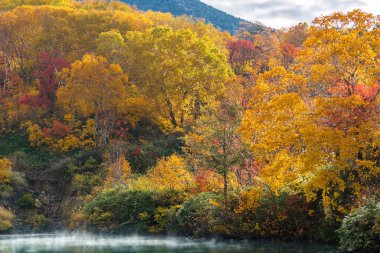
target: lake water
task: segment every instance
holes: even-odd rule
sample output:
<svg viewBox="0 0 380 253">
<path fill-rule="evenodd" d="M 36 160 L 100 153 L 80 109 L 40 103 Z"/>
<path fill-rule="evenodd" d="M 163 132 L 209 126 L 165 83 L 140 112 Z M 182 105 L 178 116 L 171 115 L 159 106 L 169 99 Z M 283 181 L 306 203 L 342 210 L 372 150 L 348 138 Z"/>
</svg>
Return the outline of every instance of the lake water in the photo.
<svg viewBox="0 0 380 253">
<path fill-rule="evenodd" d="M 20 235 L 0 236 L 0 253 L 32 253 L 36 252 L 49 253 L 118 253 L 123 252 L 146 253 L 333 253 L 336 249 L 332 246 L 312 244 L 283 244 L 263 242 L 228 242 L 206 241 L 199 241 L 183 238 L 165 237 L 119 236 L 102 236 L 74 234 L 57 234 L 51 235 L 38 234 L 34 235 Z"/>
</svg>

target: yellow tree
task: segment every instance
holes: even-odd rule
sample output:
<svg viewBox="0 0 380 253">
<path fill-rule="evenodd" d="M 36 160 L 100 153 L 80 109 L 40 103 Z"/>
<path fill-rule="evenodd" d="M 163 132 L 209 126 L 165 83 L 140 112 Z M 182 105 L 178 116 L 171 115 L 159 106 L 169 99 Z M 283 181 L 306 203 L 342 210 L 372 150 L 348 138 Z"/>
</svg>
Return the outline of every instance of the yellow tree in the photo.
<svg viewBox="0 0 380 253">
<path fill-rule="evenodd" d="M 313 95 L 328 95 L 330 88 L 338 84 L 344 86 L 346 95 L 352 95 L 356 93 L 356 86 L 363 84 L 370 86 L 374 85 L 377 80 L 380 71 L 379 66 L 380 31 L 378 28 L 380 21 L 380 17 L 376 17 L 358 10 L 355 10 L 346 14 L 339 12 L 330 15 L 315 19 L 309 31 L 310 35 L 304 44 L 305 49 L 300 52 L 299 60 L 304 72 L 310 78 L 310 86 L 313 90 Z"/>
<path fill-rule="evenodd" d="M 59 88 L 57 92 L 57 98 L 58 102 L 66 111 L 75 113 L 87 118 L 92 116 L 95 121 L 94 135 L 96 147 L 100 144 L 107 145 L 113 128 L 116 116 L 122 112 L 127 98 L 127 92 L 126 87 L 127 77 L 123 72 L 120 66 L 115 64 L 109 64 L 107 60 L 101 56 L 85 55 L 83 59 L 72 64 L 70 69 L 64 69 L 61 74 L 64 81 L 65 85 Z"/>
<path fill-rule="evenodd" d="M 303 149 L 303 142 L 299 130 L 308 124 L 308 116 L 309 110 L 307 105 L 302 97 L 307 81 L 304 77 L 291 72 L 287 71 L 282 67 L 277 67 L 260 75 L 257 83 L 252 92 L 254 94 L 250 101 L 249 108 L 244 114 L 241 130 L 243 137 L 248 144 L 255 159 L 261 168 L 256 176 L 258 180 L 270 187 L 273 191 L 278 192 L 284 189 L 297 179 L 298 167 L 297 158 Z"/>
<path fill-rule="evenodd" d="M 223 179 L 223 188 L 224 202 L 226 209 L 228 202 L 228 191 L 233 184 L 232 168 L 241 164 L 246 154 L 246 147 L 242 142 L 240 133 L 237 132 L 241 118 L 243 109 L 241 104 L 244 94 L 244 90 L 239 80 L 232 79 L 227 83 L 225 92 L 221 98 L 220 105 L 213 110 L 210 114 L 201 117 L 193 124 L 192 131 L 188 132 L 184 138 L 185 142 L 184 150 L 188 156 L 187 157 L 188 162 L 193 166 L 193 170 L 198 174 L 201 185 L 203 180 L 201 174 L 203 174 L 202 169 L 208 170 L 205 176 L 211 177 L 213 172 L 220 174 Z"/>
<path fill-rule="evenodd" d="M 354 11 L 346 14 L 338 13 L 316 19 L 310 30 L 310 36 L 304 44 L 305 49 L 300 53 L 298 70 L 304 75 L 295 74 L 280 68 L 275 68 L 261 75 L 255 88 L 250 103 L 250 109 L 246 111 L 242 126 L 242 133 L 261 165 L 260 176 L 275 190 L 303 190 L 311 200 L 321 195 L 327 215 L 346 212 L 352 202 L 365 192 L 374 192 L 380 171 L 378 161 L 379 134 L 378 113 L 380 88 L 378 83 L 379 73 L 378 61 L 379 63 L 378 18 L 360 11 Z"/>
<path fill-rule="evenodd" d="M 155 105 L 157 118 L 162 125 L 169 129 L 174 129 L 178 127 L 184 127 L 187 123 L 200 115 L 204 106 L 215 101 L 216 97 L 223 91 L 223 82 L 228 76 L 230 72 L 225 55 L 215 46 L 214 42 L 206 38 L 200 38 L 193 31 L 186 29 L 180 29 L 175 31 L 168 27 L 157 27 L 144 32 L 130 32 L 126 34 L 127 56 L 129 60 L 128 69 L 130 80 L 140 87 L 147 101 L 151 101 Z"/>
<path fill-rule="evenodd" d="M 12 163 L 6 158 L 2 158 L 4 159 L 0 159 L 0 183 L 8 183 L 10 180 L 12 167 Z"/>
<path fill-rule="evenodd" d="M 107 186 L 111 186 L 119 184 L 126 186 L 128 181 L 131 177 L 132 173 L 132 171 L 131 167 L 129 163 L 125 158 L 125 156 L 121 155 L 117 158 L 117 161 L 111 164 L 108 169 L 108 173 L 106 179 L 106 184 Z"/>
<path fill-rule="evenodd" d="M 301 51 L 299 59 L 301 69 L 305 75 L 309 77 L 309 86 L 311 90 L 311 97 L 315 97 L 313 105 L 313 124 L 308 128 L 304 129 L 305 140 L 308 147 L 303 157 L 305 167 L 305 171 L 313 171 L 313 175 L 309 177 L 307 188 L 309 192 L 316 189 L 323 189 L 322 194 L 327 210 L 334 208 L 344 211 L 339 202 L 349 202 L 343 195 L 349 192 L 353 199 L 359 198 L 364 192 L 370 192 L 378 177 L 380 170 L 378 162 L 379 157 L 378 148 L 380 143 L 379 138 L 378 112 L 380 87 L 379 82 L 380 70 L 379 66 L 380 58 L 380 32 L 378 28 L 380 21 L 380 17 L 365 13 L 359 10 L 355 10 L 345 14 L 339 12 L 323 17 L 315 19 L 310 29 L 310 35 L 304 44 L 305 49 Z"/>
<path fill-rule="evenodd" d="M 163 158 L 158 161 L 155 167 L 154 167 L 148 171 L 147 175 L 141 177 L 136 181 L 132 183 L 132 188 L 138 188 L 161 191 L 162 190 L 170 190 L 183 191 L 191 189 L 194 185 L 194 178 L 193 174 L 188 171 L 185 161 L 183 158 L 175 154 L 169 157 Z"/>
</svg>

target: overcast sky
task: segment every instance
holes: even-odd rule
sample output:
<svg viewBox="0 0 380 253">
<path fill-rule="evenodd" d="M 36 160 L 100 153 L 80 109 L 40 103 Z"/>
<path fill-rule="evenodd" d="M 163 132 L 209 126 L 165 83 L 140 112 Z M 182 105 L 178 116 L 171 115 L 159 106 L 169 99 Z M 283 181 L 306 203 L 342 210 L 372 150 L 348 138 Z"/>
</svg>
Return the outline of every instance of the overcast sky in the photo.
<svg viewBox="0 0 380 253">
<path fill-rule="evenodd" d="M 346 11 L 359 8 L 368 12 L 379 15 L 380 13 L 380 0 L 200 0 L 206 3 L 243 19 L 251 21 L 259 21 L 268 26 L 276 28 L 289 27 L 300 22 L 306 22 L 310 23 L 314 18 L 322 15 L 326 15 L 336 11 Z"/>
</svg>

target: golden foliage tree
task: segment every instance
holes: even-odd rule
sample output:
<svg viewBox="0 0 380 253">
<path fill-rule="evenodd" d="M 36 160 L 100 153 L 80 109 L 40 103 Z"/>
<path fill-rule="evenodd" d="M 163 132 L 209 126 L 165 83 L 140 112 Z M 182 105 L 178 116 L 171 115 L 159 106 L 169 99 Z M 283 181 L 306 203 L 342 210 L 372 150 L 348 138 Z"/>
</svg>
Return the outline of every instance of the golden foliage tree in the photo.
<svg viewBox="0 0 380 253">
<path fill-rule="evenodd" d="M 378 84 L 379 70 L 379 32 L 376 28 L 380 19 L 376 17 L 357 10 L 345 14 L 339 13 L 316 19 L 310 30 L 310 36 L 304 44 L 304 49 L 297 60 L 299 64 L 296 68 L 297 74 L 278 67 L 260 75 L 256 86 L 254 87 L 249 109 L 245 113 L 241 130 L 246 141 L 250 144 L 251 150 L 260 165 L 259 176 L 275 191 L 291 190 L 304 191 L 310 199 L 314 199 L 320 191 L 327 216 L 332 215 L 334 211 L 344 212 L 353 199 L 347 199 L 346 195 L 358 198 L 363 192 L 370 191 L 376 183 L 380 170 L 377 162 L 379 142 L 378 109 L 380 88 Z"/>
<path fill-rule="evenodd" d="M 136 188 L 161 191 L 166 190 L 170 190 L 183 191 L 190 190 L 194 185 L 194 175 L 188 171 L 185 161 L 183 158 L 175 154 L 169 157 L 163 158 L 158 161 L 155 167 L 154 167 L 148 171 L 147 175 L 139 177 L 136 182 L 132 183 L 132 188 Z"/>
<path fill-rule="evenodd" d="M 122 155 L 117 158 L 117 161 L 111 164 L 108 169 L 108 173 L 106 179 L 106 185 L 111 186 L 120 184 L 126 186 L 129 179 L 131 179 L 132 171 L 131 167 L 129 163 L 125 158 L 126 157 Z"/>
<path fill-rule="evenodd" d="M 6 183 L 10 182 L 10 179 L 12 171 L 12 162 L 6 158 L 2 158 L 4 159 L 0 159 L 0 183 Z"/>
<path fill-rule="evenodd" d="M 144 32 L 130 32 L 126 34 L 127 55 L 129 60 L 128 71 L 131 81 L 140 87 L 147 101 L 151 101 L 156 109 L 155 113 L 160 124 L 169 129 L 181 128 L 185 126 L 195 118 L 199 117 L 204 106 L 213 102 L 223 90 L 223 82 L 228 76 L 230 72 L 225 55 L 215 46 L 214 42 L 206 38 L 201 38 L 195 33 L 188 29 L 184 29 L 174 30 L 168 27 L 157 27 Z"/>
<path fill-rule="evenodd" d="M 62 71 L 62 77 L 66 84 L 59 88 L 57 92 L 58 103 L 67 111 L 86 117 L 92 117 L 95 121 L 94 133 L 96 146 L 103 145 L 107 145 L 113 128 L 116 116 L 122 112 L 127 98 L 127 92 L 126 87 L 127 77 L 123 72 L 120 66 L 115 64 L 109 64 L 105 58 L 100 56 L 86 55 L 81 61 L 77 61 L 71 65 L 71 69 L 66 69 Z"/>
</svg>

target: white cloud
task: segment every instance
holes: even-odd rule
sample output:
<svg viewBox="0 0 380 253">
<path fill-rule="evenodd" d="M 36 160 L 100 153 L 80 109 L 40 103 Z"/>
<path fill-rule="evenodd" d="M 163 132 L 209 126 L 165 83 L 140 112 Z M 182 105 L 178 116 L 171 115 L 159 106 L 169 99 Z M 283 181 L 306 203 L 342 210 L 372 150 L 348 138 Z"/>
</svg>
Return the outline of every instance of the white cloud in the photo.
<svg viewBox="0 0 380 253">
<path fill-rule="evenodd" d="M 300 22 L 311 22 L 316 17 L 329 14 L 336 11 L 341 11 L 345 12 L 351 10 L 359 8 L 367 12 L 370 12 L 377 15 L 380 15 L 380 0 L 201 0 L 204 2 L 217 8 L 249 21 L 259 21 L 268 26 L 276 28 L 288 27 L 296 24 Z"/>
</svg>

